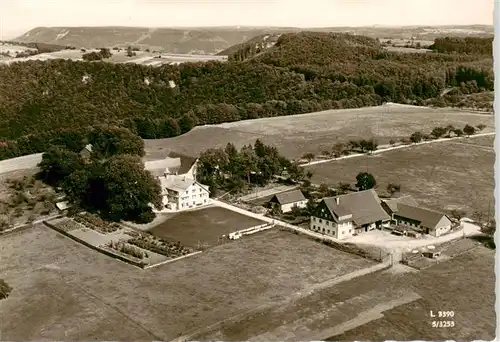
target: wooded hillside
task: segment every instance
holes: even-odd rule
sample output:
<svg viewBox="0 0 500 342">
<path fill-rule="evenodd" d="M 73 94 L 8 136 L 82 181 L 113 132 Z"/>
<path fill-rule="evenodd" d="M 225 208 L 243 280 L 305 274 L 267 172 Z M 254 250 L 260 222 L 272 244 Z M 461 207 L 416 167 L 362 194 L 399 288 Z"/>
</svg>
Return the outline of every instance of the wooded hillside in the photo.
<svg viewBox="0 0 500 342">
<path fill-rule="evenodd" d="M 381 48 L 377 40 L 366 37 L 343 34 L 303 32 L 281 35 L 275 45 L 254 55 L 236 51 L 240 61 L 227 62 L 187 63 L 176 66 L 166 65 L 157 68 L 132 64 L 114 64 L 103 62 L 76 62 L 64 60 L 33 61 L 0 66 L 0 148 L 0 159 L 45 151 L 48 145 L 96 124 L 113 124 L 129 128 L 144 138 L 162 138 L 175 136 L 188 131 L 195 125 L 210 124 L 253 118 L 296 114 L 329 109 L 361 107 L 380 104 L 385 101 L 420 104 L 429 99 L 438 98 L 444 89 L 456 87 L 467 93 L 475 93 L 493 90 L 492 56 L 481 54 L 440 53 L 410 54 L 389 52 Z"/>
</svg>

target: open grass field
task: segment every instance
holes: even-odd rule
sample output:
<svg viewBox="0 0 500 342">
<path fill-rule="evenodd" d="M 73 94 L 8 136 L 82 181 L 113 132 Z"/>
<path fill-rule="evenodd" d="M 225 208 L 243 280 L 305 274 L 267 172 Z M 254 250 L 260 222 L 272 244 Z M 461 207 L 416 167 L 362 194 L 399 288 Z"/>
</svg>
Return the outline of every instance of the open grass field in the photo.
<svg viewBox="0 0 500 342">
<path fill-rule="evenodd" d="M 301 298 L 281 306 L 243 317 L 208 334 L 196 336 L 196 340 L 232 340 L 273 341 L 321 340 L 328 339 L 339 341 L 386 340 L 491 340 L 495 334 L 494 287 L 495 278 L 494 269 L 494 252 L 483 247 L 479 247 L 474 250 L 449 261 L 438 264 L 420 272 L 416 272 L 402 265 L 398 265 L 391 269 L 374 273 L 353 279 L 327 288 L 321 289 Z M 441 329 L 430 327 L 432 321 L 429 315 L 430 310 L 455 311 L 455 328 Z M 465 271 L 471 268 L 471 273 Z"/>
<path fill-rule="evenodd" d="M 353 109 L 331 110 L 313 113 L 290 116 L 256 119 L 206 126 L 197 127 L 191 131 L 179 137 L 164 139 L 146 140 L 146 158 L 151 159 L 156 159 L 167 155 L 172 150 L 191 155 L 196 155 L 205 150 L 212 147 L 223 147 L 229 142 L 234 143 L 236 147 L 241 147 L 246 144 L 253 143 L 258 138 L 264 142 L 278 147 L 282 154 L 290 158 L 300 157 L 305 153 L 311 152 L 318 155 L 325 150 L 331 151 L 331 147 L 337 142 L 346 142 L 352 139 L 367 138 L 374 137 L 380 145 L 386 144 L 392 139 L 396 140 L 409 137 L 413 132 L 418 131 L 429 133 L 435 126 L 444 126 L 451 124 L 457 127 L 463 127 L 467 124 L 475 126 L 483 122 L 487 127 L 483 132 L 494 132 L 494 115 L 470 113 L 453 109 L 434 109 L 423 107 L 407 106 L 391 104 L 381 106 Z"/>
<path fill-rule="evenodd" d="M 165 221 L 149 230 L 155 236 L 174 242 L 178 241 L 184 246 L 195 248 L 201 245 L 206 247 L 217 245 L 220 241 L 221 236 L 240 230 L 263 224 L 266 222 L 219 207 L 214 206 L 206 208 L 178 213 L 170 217 Z"/>
<path fill-rule="evenodd" d="M 494 208 L 493 196 L 494 188 L 494 172 L 493 167 L 495 159 L 495 153 L 474 145 L 459 144 L 452 142 L 444 142 L 432 144 L 426 144 L 380 154 L 336 161 L 307 167 L 307 169 L 314 172 L 312 183 L 325 183 L 334 185 L 340 182 L 348 182 L 354 184 L 356 175 L 360 172 L 368 172 L 374 175 L 379 192 L 385 192 L 388 183 L 400 183 L 402 193 L 413 195 L 421 205 L 432 209 L 441 210 L 462 209 L 471 214 L 475 211 L 479 211 L 485 214 L 488 212 L 488 202 L 491 201 L 491 208 Z"/>
<path fill-rule="evenodd" d="M 372 265 L 371 261 L 338 251 L 303 237 L 285 231 L 271 230 L 211 249 L 195 256 L 149 270 L 142 270 L 96 252 L 58 234 L 45 226 L 39 225 L 29 229 L 0 237 L 0 274 L 14 288 L 9 298 L 2 300 L 0 307 L 2 340 L 170 340 L 261 305 L 280 300 L 320 282 Z"/>
<path fill-rule="evenodd" d="M 459 141 L 460 143 L 469 144 L 487 147 L 493 148 L 494 146 L 495 136 L 481 136 L 479 137 L 474 137 L 467 139 L 463 139 Z"/>
<path fill-rule="evenodd" d="M 402 277 L 401 281 L 423 298 L 414 302 L 397 307 L 384 313 L 384 317 L 339 335 L 330 337 L 331 340 L 370 340 L 374 341 L 389 340 L 451 340 L 460 341 L 483 340 L 493 340 L 495 336 L 496 323 L 495 302 L 495 275 L 494 271 L 495 259 L 495 252 L 484 247 L 479 247 L 449 261 L 438 264 L 418 273 L 409 273 Z M 454 328 L 431 328 L 432 320 L 429 316 L 430 310 L 436 311 L 455 311 Z M 359 287 L 368 286 L 368 282 L 358 281 L 356 285 L 356 292 Z M 371 288 L 379 282 L 373 280 L 369 283 Z"/>
</svg>

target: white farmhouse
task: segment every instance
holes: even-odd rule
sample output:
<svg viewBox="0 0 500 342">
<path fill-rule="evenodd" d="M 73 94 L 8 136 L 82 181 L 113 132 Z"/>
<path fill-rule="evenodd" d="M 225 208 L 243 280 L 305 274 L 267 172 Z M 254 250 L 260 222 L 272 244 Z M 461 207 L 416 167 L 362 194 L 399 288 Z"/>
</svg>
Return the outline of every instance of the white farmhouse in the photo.
<svg viewBox="0 0 500 342">
<path fill-rule="evenodd" d="M 320 202 L 311 217 L 310 229 L 316 232 L 331 236 L 338 239 L 343 239 L 353 235 L 379 228 L 390 221 L 390 217 L 382 208 L 380 199 L 374 190 L 372 189 L 340 196 L 325 198 Z"/>
<path fill-rule="evenodd" d="M 272 205 L 278 205 L 282 212 L 284 213 L 292 211 L 292 207 L 305 208 L 307 204 L 307 200 L 303 194 L 301 190 L 294 190 L 274 195 L 269 202 Z"/>
<path fill-rule="evenodd" d="M 209 187 L 196 181 L 197 167 L 198 159 L 175 153 L 170 153 L 166 158 L 158 160 L 145 162 L 145 169 L 158 178 L 162 191 L 164 209 L 162 211 L 172 212 L 173 211 L 180 211 L 193 208 L 210 203 L 209 193 Z"/>
<path fill-rule="evenodd" d="M 179 211 L 189 209 L 208 204 L 209 202 L 209 191 L 208 186 L 202 184 L 193 179 L 187 178 L 186 176 L 170 175 L 169 174 L 159 177 L 162 190 L 163 204 L 166 209 L 170 211 Z"/>
</svg>

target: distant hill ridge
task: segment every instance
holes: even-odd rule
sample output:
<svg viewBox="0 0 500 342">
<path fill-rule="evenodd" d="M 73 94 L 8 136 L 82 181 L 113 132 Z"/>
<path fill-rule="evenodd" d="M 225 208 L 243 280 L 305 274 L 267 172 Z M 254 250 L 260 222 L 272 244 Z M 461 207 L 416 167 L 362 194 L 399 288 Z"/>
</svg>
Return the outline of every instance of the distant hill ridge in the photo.
<svg viewBox="0 0 500 342">
<path fill-rule="evenodd" d="M 461 106 L 463 97 L 467 95 L 467 103 L 483 102 L 483 95 L 492 93 L 494 85 L 491 38 L 472 39 L 460 38 L 436 40 L 432 52 L 420 54 L 387 51 L 375 37 L 341 33 L 315 32 L 297 32 L 263 36 L 236 49 L 228 63 L 215 61 L 166 65 L 157 68 L 131 63 L 107 63 L 64 60 L 32 61 L 0 66 L 0 135 L 0 159 L 45 151 L 51 144 L 71 143 L 87 135 L 86 127 L 105 124 L 125 127 L 146 139 L 166 138 L 189 132 L 195 126 L 275 116 L 285 116 L 331 109 L 355 108 L 378 105 L 388 102 L 417 105 Z M 444 89 L 454 88 L 453 92 L 443 94 Z M 247 46 L 256 46 L 255 51 L 247 50 Z"/>
<path fill-rule="evenodd" d="M 345 32 L 377 38 L 392 38 L 409 39 L 413 37 L 417 39 L 433 40 L 438 37 L 449 36 L 493 36 L 493 26 L 473 25 L 471 26 L 415 27 L 384 27 L 380 26 L 362 27 L 338 27 L 305 29 L 281 27 L 217 27 L 171 28 L 119 27 L 37 27 L 12 40 L 27 43 L 41 43 L 68 46 L 79 48 L 122 47 L 133 46 L 171 53 L 188 54 L 216 54 L 233 46 L 260 36 L 306 31 L 327 32 Z"/>
</svg>

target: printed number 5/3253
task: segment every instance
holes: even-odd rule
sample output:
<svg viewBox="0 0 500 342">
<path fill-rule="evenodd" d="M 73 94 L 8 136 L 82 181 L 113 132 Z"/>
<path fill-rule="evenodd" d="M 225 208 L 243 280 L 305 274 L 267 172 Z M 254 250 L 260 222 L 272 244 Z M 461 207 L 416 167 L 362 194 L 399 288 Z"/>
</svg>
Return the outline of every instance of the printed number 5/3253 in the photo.
<svg viewBox="0 0 500 342">
<path fill-rule="evenodd" d="M 432 321 L 432 327 L 435 328 L 453 328 L 455 325 L 454 321 Z"/>
</svg>

